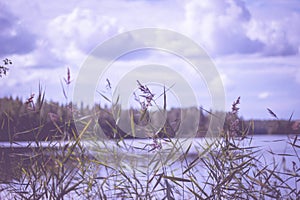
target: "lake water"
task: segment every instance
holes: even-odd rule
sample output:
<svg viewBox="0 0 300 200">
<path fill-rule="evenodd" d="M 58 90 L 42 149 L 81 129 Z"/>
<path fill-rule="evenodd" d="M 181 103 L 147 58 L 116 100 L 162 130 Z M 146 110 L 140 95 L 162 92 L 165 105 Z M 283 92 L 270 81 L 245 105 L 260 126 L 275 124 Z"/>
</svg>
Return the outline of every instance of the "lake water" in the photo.
<svg viewBox="0 0 300 200">
<path fill-rule="evenodd" d="M 154 149 L 153 140 L 142 139 L 128 140 L 120 141 L 116 146 L 116 142 L 112 141 L 103 141 L 98 143 L 92 142 L 87 142 L 86 145 L 92 154 L 92 152 L 97 153 L 97 149 L 108 149 L 108 151 L 112 151 L 115 153 L 117 152 L 124 156 L 123 154 L 128 155 L 137 156 L 141 155 L 144 157 L 151 156 L 157 153 L 164 153 L 168 155 L 170 152 L 174 154 L 175 160 L 177 156 L 181 156 L 187 149 L 191 145 L 188 152 L 188 157 L 193 157 L 201 153 L 202 149 L 208 145 L 207 140 L 211 145 L 212 141 L 206 139 L 200 138 L 194 138 L 192 139 L 176 139 L 171 142 L 163 140 L 159 140 L 162 147 L 162 150 Z M 276 160 L 281 159 L 285 156 L 286 161 L 291 162 L 293 161 L 297 163 L 298 162 L 297 158 L 287 155 L 293 155 L 297 154 L 300 155 L 300 148 L 296 149 L 292 147 L 293 146 L 288 143 L 292 143 L 295 137 L 296 136 L 276 135 L 262 135 L 260 136 L 256 135 L 251 138 L 245 139 L 238 143 L 240 147 L 255 147 L 261 151 L 259 153 L 264 155 L 264 159 L 269 163 L 274 161 L 274 155 Z"/>
<path fill-rule="evenodd" d="M 123 165 L 122 169 L 124 170 L 124 166 L 130 169 L 133 166 L 127 167 L 133 163 L 135 169 L 139 166 L 139 170 L 143 172 L 155 170 L 154 166 L 158 169 L 164 167 L 166 175 L 170 176 L 188 179 L 188 173 L 183 175 L 184 170 L 188 168 L 189 164 L 195 160 L 199 154 L 202 154 L 203 150 L 202 146 L 206 147 L 206 140 L 202 138 L 196 138 L 198 139 L 186 140 L 180 140 L 179 146 L 183 146 L 186 148 L 178 148 L 175 154 L 172 147 L 164 156 L 156 151 L 152 152 L 149 146 L 154 142 L 150 140 L 128 140 L 120 144 L 121 148 L 115 148 L 113 143 L 106 143 L 107 149 L 114 149 L 114 153 L 110 156 L 116 155 L 116 151 L 119 152 L 117 159 L 116 166 Z M 300 168 L 299 157 L 296 156 L 300 154 L 300 148 L 294 148 L 288 143 L 293 143 L 295 136 L 277 135 L 273 136 L 269 135 L 262 135 L 240 141 L 239 146 L 244 148 L 255 147 L 253 151 L 260 150 L 254 155 L 257 155 L 255 164 L 262 170 L 266 165 L 265 175 L 255 177 L 263 181 L 270 181 L 270 184 L 277 181 L 279 185 L 279 181 L 272 178 L 268 179 L 268 172 L 272 177 L 277 176 L 284 180 L 288 179 L 295 164 Z M 192 174 L 196 175 L 199 185 L 204 188 L 203 181 L 208 179 L 209 175 L 207 168 L 202 162 L 198 161 L 193 167 Z M 294 177 L 283 183 L 293 188 L 300 188 L 299 175 L 297 183 Z M 155 158 L 157 154 L 164 164 L 158 165 L 152 165 L 151 161 Z M 193 144 L 189 150 L 186 161 L 182 160 L 181 156 L 189 146 L 189 144 Z M 166 149 L 170 146 L 170 142 L 162 141 L 162 150 Z M 188 192 L 184 192 L 186 198 L 193 198 L 192 194 Z M 257 173 L 256 168 L 250 169 L 249 174 Z M 177 199 L 182 199 L 182 193 L 176 195 Z M 275 166 L 276 168 L 275 176 L 271 174 Z M 184 183 L 186 187 L 190 187 L 189 183 Z M 144 176 L 141 181 L 147 182 Z M 172 158 L 168 157 L 172 151 Z M 106 175 L 105 173 L 101 173 L 102 177 Z M 131 174 L 129 169 L 126 173 Z M 101 161 L 105 157 L 100 157 Z M 215 151 L 219 151 L 216 147 Z M 284 194 L 284 190 L 280 191 Z M 158 195 L 159 198 L 163 194 Z M 299 141 L 296 142 L 299 146 Z M 129 153 L 132 156 L 128 156 Z M 118 161 L 124 161 L 121 163 Z M 264 199 L 268 199 L 266 196 Z M 202 155 L 206 156 L 207 154 Z"/>
<path fill-rule="evenodd" d="M 141 139 L 143 140 L 125 140 L 117 143 L 113 141 L 91 142 L 84 141 L 82 146 L 85 146 L 89 154 L 99 161 L 111 166 L 116 169 L 121 166 L 122 170 L 127 169 L 125 172 L 129 177 L 141 175 L 140 182 L 142 185 L 147 182 L 147 177 L 140 173 L 132 172 L 132 168 L 137 169 L 142 172 L 149 171 L 149 174 L 157 169 L 160 173 L 162 168 L 167 176 L 173 176 L 187 179 L 187 174 L 183 175 L 183 171 L 188 168 L 189 164 L 193 162 L 198 155 L 202 153 L 202 146 L 207 145 L 207 141 L 202 138 L 187 140 L 177 140 L 176 148 L 169 148 L 174 146 L 174 140 L 171 146 L 169 141 L 160 140 L 161 150 L 154 149 L 153 140 Z M 295 136 L 275 135 L 276 136 L 264 135 L 259 136 L 255 136 L 251 139 L 246 139 L 240 142 L 239 146 L 247 148 L 251 146 L 260 150 L 257 154 L 257 159 L 263 163 L 271 169 L 278 164 L 277 171 L 286 172 L 296 166 L 300 167 L 299 159 L 296 155 L 300 155 L 300 148 L 294 148 L 288 143 L 293 143 Z M 123 181 L 124 177 L 113 170 L 109 170 L 101 166 L 96 173 L 97 176 L 104 177 L 115 175 L 113 178 L 106 181 L 111 184 L 112 188 L 107 187 L 106 194 L 113 197 L 117 192 L 113 188 L 115 184 Z M 5 150 L 12 148 L 19 153 L 28 153 L 25 147 L 35 148 L 38 146 L 50 147 L 48 142 L 41 142 L 40 144 L 24 142 L 20 142 L 12 144 L 5 142 L 0 142 L 0 150 L 2 155 Z M 199 161 L 193 168 L 193 173 L 197 174 L 197 179 L 202 180 L 208 177 L 208 173 L 204 164 Z M 285 182 L 292 187 L 300 188 L 300 182 L 295 183 L 293 179 Z M 68 142 L 62 143 L 51 143 L 53 148 L 59 146 L 63 146 Z M 153 165 L 155 159 L 162 159 L 161 165 Z M 194 196 L 188 191 L 184 192 L 186 198 Z M 183 161 L 182 156 L 187 150 L 189 147 L 189 152 Z M 175 195 L 180 200 L 182 193 Z M 157 192 L 157 197 L 164 194 L 161 192 Z M 3 162 L 2 166 L 10 168 Z M 189 187 L 189 183 L 185 183 L 185 187 Z M 76 193 L 69 196 L 72 199 Z M 99 184 L 103 184 L 100 178 Z M 144 191 L 140 187 L 138 191 Z M 163 184 L 157 187 L 162 188 Z M 281 175 L 284 180 L 285 175 Z M 199 182 L 200 187 L 203 184 Z M 176 188 L 176 184 L 172 186 Z M 0 192 L 0 197 L 3 196 Z M 207 154 L 203 154 L 205 157 Z"/>
<path fill-rule="evenodd" d="M 117 143 L 114 141 L 108 140 L 97 142 L 82 142 L 88 151 L 87 152 L 93 156 L 102 160 L 111 157 L 115 157 L 111 162 L 115 161 L 117 155 L 117 162 L 119 165 L 121 161 L 126 164 L 128 158 L 131 163 L 135 158 L 140 162 L 144 163 L 150 160 L 159 153 L 161 158 L 168 157 L 171 153 L 173 158 L 168 161 L 172 163 L 186 152 L 187 148 L 191 145 L 187 157 L 191 160 L 196 156 L 202 152 L 203 146 L 206 147 L 207 143 L 206 139 L 200 138 L 195 138 L 191 139 L 177 139 L 172 142 L 161 140 L 159 142 L 162 148 L 159 150 L 154 148 L 153 140 L 149 139 L 130 139 L 121 141 Z M 259 155 L 264 155 L 258 159 L 268 164 L 277 163 L 284 161 L 286 165 L 292 165 L 293 162 L 300 165 L 298 158 L 294 156 L 288 156 L 291 155 L 300 155 L 300 148 L 294 148 L 288 143 L 292 143 L 295 136 L 277 135 L 256 135 L 250 139 L 246 139 L 239 143 L 239 147 L 250 147 L 248 146 L 256 147 L 260 150 Z M 3 153 L 6 149 L 5 153 L 12 149 L 16 152 L 20 153 L 29 151 L 30 149 L 40 147 L 50 147 L 55 148 L 59 146 L 63 146 L 69 143 L 72 144 L 72 142 L 39 142 L 38 144 L 35 142 L 18 142 L 16 143 L 0 142 L 0 151 Z"/>
</svg>

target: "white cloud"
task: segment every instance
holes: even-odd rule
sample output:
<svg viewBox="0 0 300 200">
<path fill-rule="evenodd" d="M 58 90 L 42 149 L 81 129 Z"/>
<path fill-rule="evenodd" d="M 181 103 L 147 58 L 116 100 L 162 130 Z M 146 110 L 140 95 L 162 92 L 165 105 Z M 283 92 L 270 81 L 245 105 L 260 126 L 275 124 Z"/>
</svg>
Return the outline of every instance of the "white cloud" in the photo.
<svg viewBox="0 0 300 200">
<path fill-rule="evenodd" d="M 291 13 L 287 13 L 282 19 L 276 19 L 270 20 L 253 18 L 248 25 L 246 34 L 249 38 L 253 40 L 257 40 L 264 44 L 263 53 L 267 55 L 285 55 L 298 54 L 300 43 L 300 37 L 299 39 L 300 31 L 300 15 L 295 13 L 289 14 Z"/>
<path fill-rule="evenodd" d="M 66 66 L 70 66 L 74 76 L 90 50 L 100 43 L 121 32 L 139 28 L 154 27 L 174 30 L 186 35 L 203 46 L 214 59 L 219 70 L 229 99 L 234 99 L 240 95 L 245 99 L 243 104 L 248 114 L 252 112 L 255 115 L 266 109 L 253 105 L 258 98 L 267 98 L 267 93 L 271 94 L 278 102 L 271 98 L 267 100 L 279 105 L 282 104 L 282 99 L 293 99 L 293 104 L 286 103 L 286 106 L 298 107 L 300 76 L 299 64 L 300 34 L 300 5 L 298 0 L 291 0 L 287 1 L 275 0 L 271 2 L 267 0 L 256 1 L 230 0 L 209 0 L 175 1 L 171 0 L 157 1 L 127 1 L 123 0 L 113 1 L 72 1 L 62 7 L 55 0 L 46 4 L 37 0 L 28 1 L 6 1 L 9 16 L 14 16 L 13 18 L 7 17 L 1 18 L 11 20 L 6 37 L 14 38 L 22 34 L 22 46 L 29 51 L 15 52 L 7 56 L 14 61 L 15 67 L 9 71 L 9 76 L 5 78 L 5 83 L 8 89 L 0 94 L 7 95 L 14 93 L 20 95 L 38 85 L 39 80 L 46 83 L 49 92 L 47 96 L 57 96 L 57 92 L 60 88 L 59 80 L 65 73 Z M 175 65 L 176 61 L 165 61 L 159 57 L 151 57 L 137 56 L 146 63 L 151 61 L 163 64 Z M 169 46 L 178 49 L 184 49 L 180 42 L 172 42 L 166 41 Z M 140 65 L 129 60 L 124 60 L 123 68 L 130 69 L 130 64 Z M 186 72 L 186 67 L 178 66 L 179 70 L 184 71 L 183 76 L 192 77 L 190 72 Z M 128 39 L 123 45 L 129 45 L 132 40 Z M 119 76 L 120 70 L 117 74 L 112 72 L 111 76 Z M 33 41 L 34 46 L 24 47 Z M 113 50 L 120 47 L 117 45 L 108 50 Z M 188 53 L 193 54 L 193 50 L 189 49 Z M 190 78 L 191 83 L 197 82 Z M 19 33 L 32 33 L 32 35 Z M 283 107 L 278 106 L 283 111 Z M 16 45 L 14 49 L 18 49 Z"/>
<path fill-rule="evenodd" d="M 286 5 L 281 5 L 280 1 L 275 1 L 273 4 L 283 6 L 279 9 L 282 17 L 278 17 L 276 12 L 266 12 L 266 10 L 272 10 L 274 6 L 269 4 L 260 5 L 238 0 L 227 0 L 197 1 L 188 1 L 185 7 L 186 11 L 186 15 L 184 25 L 187 33 L 200 43 L 204 45 L 212 56 L 237 53 L 248 54 L 258 53 L 265 56 L 276 55 L 292 55 L 299 54 L 300 40 L 300 14 Z M 264 10 L 258 14 L 257 10 Z"/>
<path fill-rule="evenodd" d="M 270 93 L 268 92 L 262 92 L 258 94 L 258 98 L 261 99 L 265 99 L 269 97 L 270 95 Z"/>
<path fill-rule="evenodd" d="M 260 47 L 261 44 L 254 40 L 252 40 L 245 35 L 247 25 L 251 17 L 251 15 L 244 2 L 238 0 L 236 1 L 229 0 L 225 1 L 221 0 L 216 0 L 212 1 L 204 1 L 206 2 L 192 1 L 186 4 L 186 18 L 185 25 L 190 35 L 207 48 L 208 52 L 212 55 L 239 53 L 251 53 L 257 51 Z"/>
<path fill-rule="evenodd" d="M 86 54 L 99 44 L 101 42 L 120 32 L 121 28 L 116 24 L 116 20 L 115 18 L 99 15 L 92 10 L 88 9 L 82 9 L 76 8 L 70 13 L 61 15 L 55 18 L 49 22 L 47 33 L 47 37 L 52 52 L 55 57 L 65 61 L 70 62 L 70 61 L 74 64 L 80 64 L 84 58 Z"/>
</svg>

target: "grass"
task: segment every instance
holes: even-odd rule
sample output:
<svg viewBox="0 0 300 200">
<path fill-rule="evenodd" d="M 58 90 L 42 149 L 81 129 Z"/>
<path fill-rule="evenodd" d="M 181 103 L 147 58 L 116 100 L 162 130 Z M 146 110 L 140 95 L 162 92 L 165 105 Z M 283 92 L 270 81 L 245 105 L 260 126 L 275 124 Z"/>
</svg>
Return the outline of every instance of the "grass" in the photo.
<svg viewBox="0 0 300 200">
<path fill-rule="evenodd" d="M 199 142 L 195 141 L 183 147 L 182 138 L 174 138 L 170 136 L 168 129 L 162 128 L 165 138 L 161 138 L 156 134 L 148 134 L 150 139 L 144 140 L 145 144 L 138 146 L 131 144 L 124 137 L 114 137 L 110 140 L 100 140 L 97 124 L 100 110 L 93 115 L 82 116 L 76 123 L 80 125 L 80 132 L 72 131 L 72 137 L 47 138 L 46 146 L 37 139 L 27 146 L 27 152 L 14 146 L 1 149 L 1 159 L 0 198 L 17 199 L 154 199 L 296 199 L 300 197 L 300 138 L 295 135 L 288 137 L 287 144 L 294 152 L 277 154 L 271 151 L 267 153 L 263 151 L 260 146 L 252 146 L 253 123 L 241 129 L 241 122 L 238 117 L 240 97 L 233 104 L 227 121 L 225 125 L 226 129 L 220 130 L 219 136 L 214 140 L 207 138 Z M 130 118 L 131 131 L 139 122 L 143 123 L 149 107 L 156 103 L 150 88 L 138 81 L 138 86 L 142 95 L 135 95 L 136 100 L 141 107 L 139 118 L 134 121 L 133 112 Z M 44 103 L 45 92 L 40 88 L 35 102 L 32 94 L 27 100 L 26 106 L 34 113 L 41 114 Z M 75 108 L 70 108 L 68 100 L 68 89 L 70 82 L 70 70 L 68 70 L 64 86 L 62 81 L 63 94 L 66 99 L 66 112 L 74 112 Z M 115 136 L 120 133 L 116 121 L 104 121 Z M 67 125 L 61 128 L 58 124 L 56 128 L 64 135 L 67 131 Z M 62 119 L 64 124 L 71 124 L 73 119 L 67 117 Z M 29 130 L 38 132 L 39 127 L 43 126 L 46 120 L 39 120 L 37 130 Z M 267 155 L 273 157 L 274 162 L 270 163 L 263 158 Z M 133 151 L 138 152 L 130 157 L 125 154 Z M 166 99 L 166 90 L 164 90 L 161 97 Z M 167 108 L 165 99 L 163 107 L 162 113 Z M 11 144 L 17 145 L 19 142 L 12 139 Z M 120 116 L 121 111 L 115 108 L 116 114 Z M 276 114 L 268 108 L 271 114 L 277 118 Z M 87 148 L 86 142 L 94 146 Z M 107 100 L 111 102 L 109 98 L 101 93 Z M 107 81 L 109 89 L 112 83 Z M 54 121 L 59 120 L 59 115 Z M 8 171 L 2 170 L 9 167 Z"/>
<path fill-rule="evenodd" d="M 67 146 L 63 145 L 60 146 L 54 143 L 49 144 L 49 148 L 38 147 L 25 157 L 17 157 L 19 165 L 15 170 L 19 170 L 18 176 L 10 179 L 2 180 L 0 196 L 18 199 L 67 199 L 71 198 L 98 199 L 185 199 L 189 198 L 204 199 L 294 199 L 299 198 L 299 182 L 300 178 L 299 171 L 299 138 L 296 136 L 289 139 L 289 144 L 295 150 L 295 154 L 276 155 L 277 158 L 294 157 L 293 164 L 283 167 L 284 161 L 277 160 L 272 164 L 264 163 L 260 157 L 265 156 L 258 147 L 251 146 L 251 138 L 232 138 L 225 135 L 209 145 L 201 144 L 193 144 L 197 152 L 193 157 L 189 157 L 192 147 L 187 149 L 177 161 L 172 164 L 165 164 L 158 154 L 143 167 L 138 167 L 129 169 L 124 165 L 115 166 L 102 158 L 93 156 L 81 145 L 79 137 Z M 50 146 L 55 144 L 55 149 Z"/>
</svg>

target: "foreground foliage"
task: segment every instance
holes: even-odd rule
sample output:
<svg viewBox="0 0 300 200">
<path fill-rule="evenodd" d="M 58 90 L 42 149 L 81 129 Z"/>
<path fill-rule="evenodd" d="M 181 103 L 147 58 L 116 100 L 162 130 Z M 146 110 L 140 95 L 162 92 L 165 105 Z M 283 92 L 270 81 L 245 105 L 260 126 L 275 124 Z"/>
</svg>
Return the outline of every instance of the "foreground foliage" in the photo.
<svg viewBox="0 0 300 200">
<path fill-rule="evenodd" d="M 62 85 L 66 103 L 63 107 L 53 103 L 46 104 L 44 100 L 44 92 L 40 86 L 36 102 L 32 93 L 25 103 L 20 100 L 4 99 L 0 100 L 1 122 L 0 137 L 2 141 L 7 141 L 0 147 L 0 199 L 110 199 L 298 199 L 300 195 L 300 139 L 297 135 L 287 136 L 286 144 L 292 151 L 288 153 L 275 153 L 271 151 L 267 152 L 259 146 L 252 146 L 253 132 L 255 127 L 253 123 L 243 123 L 238 116 L 240 97 L 234 102 L 225 122 L 224 128 L 220 128 L 217 137 L 193 141 L 184 146 L 182 142 L 185 138 L 174 138 L 174 127 L 166 125 L 157 135 L 154 134 L 145 140 L 146 144 L 142 148 L 134 145 L 134 139 L 128 141 L 120 132 L 117 122 L 110 117 L 113 113 L 108 110 L 98 109 L 95 116 L 88 115 L 83 107 L 76 109 L 69 104 L 68 95 L 68 87 L 71 81 L 69 68 L 65 80 L 66 87 Z M 137 98 L 142 108 L 143 113 L 139 119 L 143 118 L 154 97 L 149 88 L 138 82 L 139 87 L 147 101 L 141 101 Z M 140 163 L 129 163 L 126 156 L 120 158 L 118 150 L 131 154 L 137 148 L 143 153 L 135 156 L 144 160 Z M 209 123 L 202 112 L 202 119 L 199 123 L 199 130 L 205 133 Z M 98 142 L 98 123 L 106 136 L 111 139 Z M 277 120 L 279 126 L 288 134 L 291 120 L 287 120 L 287 125 Z M 78 109 L 81 116 L 75 123 L 72 116 Z M 143 121 L 130 117 L 132 126 Z M 171 153 L 164 155 L 165 149 L 171 149 Z M 3 67 L 1 72 L 5 75 L 8 69 Z M 88 146 L 91 142 L 95 144 L 94 149 Z M 150 159 L 146 161 L 142 158 L 150 155 Z M 74 127 L 74 123 L 80 128 L 80 132 Z M 269 109 L 270 113 L 277 118 L 276 114 Z M 163 96 L 165 100 L 166 95 L 164 90 Z M 179 155 L 175 160 L 173 155 Z M 183 129 L 188 131 L 188 126 Z M 269 162 L 271 157 L 274 162 Z M 110 154 L 106 155 L 108 149 Z M 163 108 L 166 109 L 165 102 Z M 100 118 L 97 114 L 101 113 Z"/>
</svg>

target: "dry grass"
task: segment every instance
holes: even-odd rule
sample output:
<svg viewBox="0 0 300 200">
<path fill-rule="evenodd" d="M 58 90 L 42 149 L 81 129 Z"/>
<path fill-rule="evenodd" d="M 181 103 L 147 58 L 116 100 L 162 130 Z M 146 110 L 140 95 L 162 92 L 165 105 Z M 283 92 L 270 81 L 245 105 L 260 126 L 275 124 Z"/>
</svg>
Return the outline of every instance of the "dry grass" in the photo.
<svg viewBox="0 0 300 200">
<path fill-rule="evenodd" d="M 240 97 L 233 104 L 227 131 L 220 130 L 220 136 L 212 142 L 208 139 L 198 143 L 190 143 L 187 148 L 182 146 L 179 139 L 168 137 L 162 139 L 153 134 L 150 139 L 151 143 L 144 146 L 145 155 L 150 157 L 147 162 L 139 163 L 144 166 L 130 167 L 123 162 L 116 166 L 116 159 L 121 159 L 117 153 L 110 152 L 109 157 L 97 154 L 91 154 L 90 148 L 86 148 L 82 139 L 88 133 L 90 141 L 97 140 L 97 135 L 93 135 L 94 128 L 92 124 L 95 116 L 83 116 L 81 121 L 82 127 L 81 132 L 75 134 L 72 140 L 49 140 L 46 146 L 38 141 L 34 141 L 34 146 L 28 146 L 26 153 L 18 151 L 14 147 L 9 148 L 9 157 L 1 156 L 4 166 L 8 167 L 8 160 L 14 167 L 14 176 L 1 177 L 0 188 L 0 198 L 19 199 L 153 199 L 297 199 L 300 195 L 299 183 L 300 179 L 300 139 L 296 136 L 289 138 L 288 145 L 294 150 L 294 154 L 277 154 L 270 152 L 274 157 L 275 162 L 271 165 L 263 161 L 265 153 L 261 151 L 260 147 L 252 146 L 251 126 L 241 130 L 237 116 Z M 144 118 L 149 106 L 155 103 L 154 96 L 146 85 L 139 82 L 137 83 L 144 96 L 136 97 L 141 107 L 140 121 Z M 41 111 L 44 100 L 44 94 L 40 88 L 37 102 L 35 103 L 32 95 L 28 100 L 28 104 L 37 112 Z M 112 140 L 118 148 L 130 152 L 133 148 L 125 142 L 124 137 L 117 140 Z M 163 154 L 163 149 L 170 147 L 179 151 L 180 155 L 179 159 L 173 161 L 171 156 Z M 291 166 L 287 166 L 284 159 L 277 161 L 278 157 L 285 158 L 291 156 L 294 160 Z M 70 69 L 65 80 L 67 88 L 70 83 Z M 63 86 L 63 93 L 68 102 L 67 93 Z M 131 120 L 133 130 L 135 122 L 133 116 Z M 165 89 L 162 96 L 166 98 Z M 110 88 L 112 83 L 107 81 Z M 169 135 L 165 129 L 165 136 Z M 161 106 L 166 110 L 166 105 Z M 108 145 L 105 141 L 102 145 Z M 110 158 L 113 164 L 109 163 Z M 107 100 L 112 101 L 105 96 Z"/>
</svg>

